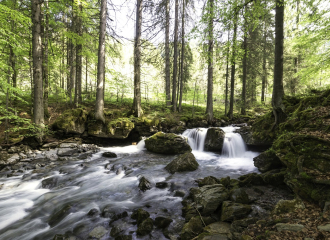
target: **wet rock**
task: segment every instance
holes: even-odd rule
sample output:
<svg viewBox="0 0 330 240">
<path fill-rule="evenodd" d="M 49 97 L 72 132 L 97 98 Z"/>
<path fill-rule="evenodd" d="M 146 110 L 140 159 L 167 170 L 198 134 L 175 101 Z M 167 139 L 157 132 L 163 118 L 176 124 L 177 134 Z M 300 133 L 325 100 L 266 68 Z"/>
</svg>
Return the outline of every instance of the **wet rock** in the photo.
<svg viewBox="0 0 330 240">
<path fill-rule="evenodd" d="M 265 183 L 262 178 L 262 176 L 256 173 L 251 173 L 249 174 L 244 175 L 240 177 L 239 178 L 239 186 L 244 187 L 244 186 L 257 185 L 264 185 Z"/>
<path fill-rule="evenodd" d="M 221 152 L 222 150 L 225 137 L 225 134 L 223 130 L 219 128 L 212 128 L 214 127 L 207 129 L 207 132 L 204 145 L 204 150 L 206 151 L 210 151 Z"/>
<path fill-rule="evenodd" d="M 117 226 L 116 226 L 112 227 L 112 228 L 110 232 L 110 236 L 113 237 L 117 237 L 122 231 L 123 233 L 123 230 Z"/>
<path fill-rule="evenodd" d="M 258 156 L 253 159 L 254 163 L 254 164 L 258 169 L 259 171 L 263 173 L 273 169 L 275 169 L 283 167 L 283 165 L 279 158 L 276 156 L 275 151 L 274 151 L 271 149 L 262 153 Z"/>
<path fill-rule="evenodd" d="M 264 183 L 276 186 L 282 185 L 286 184 L 284 182 L 285 177 L 287 173 L 286 169 L 274 169 L 260 175 L 264 182 Z"/>
<path fill-rule="evenodd" d="M 166 182 L 157 182 L 156 185 L 157 188 L 159 188 L 163 189 L 168 187 L 168 183 Z"/>
<path fill-rule="evenodd" d="M 251 202 L 251 200 L 250 200 L 248 195 L 245 191 L 244 189 L 238 188 L 239 189 L 235 189 L 231 192 L 230 196 L 230 200 L 237 203 L 247 204 Z"/>
<path fill-rule="evenodd" d="M 117 158 L 117 154 L 116 154 L 112 152 L 104 152 L 102 155 L 102 157 L 111 158 Z"/>
<path fill-rule="evenodd" d="M 19 154 L 15 153 L 16 154 L 8 154 L 8 152 L 6 151 L 1 151 L 0 154 L 0 167 L 3 166 L 16 164 L 19 160 L 20 159 Z"/>
<path fill-rule="evenodd" d="M 115 240 L 132 240 L 132 235 L 121 235 L 116 237 L 115 236 Z"/>
<path fill-rule="evenodd" d="M 42 146 L 43 149 L 54 148 L 56 148 L 59 144 L 59 142 L 50 142 L 52 143 L 47 143 L 43 145 Z"/>
<path fill-rule="evenodd" d="M 235 179 L 230 179 L 230 177 L 228 176 L 224 178 L 221 178 L 220 181 L 220 185 L 221 183 L 224 187 L 228 188 L 233 184 L 231 183 L 238 181 Z"/>
<path fill-rule="evenodd" d="M 228 240 L 232 239 L 232 235 L 230 229 L 230 224 L 225 222 L 215 222 L 205 227 L 203 233 L 198 236 L 197 240 Z"/>
<path fill-rule="evenodd" d="M 151 189 L 151 184 L 148 179 L 144 178 L 146 177 L 141 177 L 139 181 L 139 185 L 138 186 L 141 191 L 143 191 L 143 192 L 148 190 Z"/>
<path fill-rule="evenodd" d="M 299 209 L 303 209 L 306 207 L 301 199 L 285 200 L 281 200 L 283 199 L 279 200 L 274 209 L 272 213 L 275 214 L 280 214 L 292 212 Z"/>
<path fill-rule="evenodd" d="M 320 226 L 316 227 L 319 229 L 317 230 L 324 231 L 330 232 L 330 224 L 326 224 L 328 225 Z"/>
<path fill-rule="evenodd" d="M 51 189 L 55 188 L 56 186 L 57 188 L 58 182 L 58 177 L 49 177 L 51 178 L 44 179 L 41 184 L 42 184 L 42 188 Z"/>
<path fill-rule="evenodd" d="M 114 215 L 110 221 L 109 224 L 110 225 L 114 222 L 120 219 L 124 218 L 128 216 L 128 214 L 125 210 L 124 212 Z"/>
<path fill-rule="evenodd" d="M 155 221 L 154 223 L 156 227 L 161 228 L 165 228 L 169 226 L 173 220 L 168 218 L 162 217 L 157 217 L 156 216 Z"/>
<path fill-rule="evenodd" d="M 192 153 L 188 152 L 180 155 L 167 165 L 165 168 L 167 171 L 173 174 L 176 172 L 191 171 L 193 171 L 197 169 L 199 165 L 195 158 L 195 157 Z"/>
<path fill-rule="evenodd" d="M 257 218 L 244 218 L 246 219 L 237 220 L 233 221 L 231 225 L 231 230 L 232 232 L 236 232 L 240 233 L 244 231 L 250 224 L 253 224 L 257 222 Z"/>
<path fill-rule="evenodd" d="M 56 225 L 60 222 L 67 216 L 72 212 L 72 206 L 68 204 L 64 206 L 63 206 L 60 210 L 52 214 L 48 222 L 51 228 L 52 227 Z"/>
<path fill-rule="evenodd" d="M 89 233 L 89 237 L 93 238 L 100 239 L 107 233 L 107 231 L 103 226 L 99 226 L 95 228 Z"/>
<path fill-rule="evenodd" d="M 116 210 L 118 210 L 113 208 L 115 207 L 111 204 L 110 204 L 106 206 L 105 206 L 102 211 L 101 216 L 104 218 L 113 218 L 116 214 Z"/>
<path fill-rule="evenodd" d="M 143 221 L 143 222 L 138 225 L 137 231 L 137 235 L 140 236 L 144 236 L 150 233 L 153 229 L 153 220 L 150 218 L 148 218 Z"/>
<path fill-rule="evenodd" d="M 183 198 L 186 194 L 186 192 L 182 190 L 177 190 L 176 192 L 175 190 L 174 197 L 182 197 Z"/>
<path fill-rule="evenodd" d="M 213 213 L 220 206 L 222 202 L 228 199 L 229 195 L 228 191 L 223 185 L 219 184 L 214 184 L 216 185 L 209 185 L 198 188 L 193 188 L 190 190 L 192 198 L 193 198 L 195 202 L 202 205 L 202 209 L 201 211 L 202 215 L 205 215 Z"/>
<path fill-rule="evenodd" d="M 136 220 L 138 225 L 142 223 L 145 219 L 149 218 L 150 214 L 146 211 L 140 208 L 140 209 L 135 210 L 132 214 L 131 217 L 132 219 Z"/>
<path fill-rule="evenodd" d="M 238 129 L 234 131 L 238 133 L 239 133 L 242 137 L 244 141 L 249 149 L 254 150 L 260 151 L 265 150 L 271 147 L 272 143 L 272 141 L 263 139 L 258 139 L 254 137 L 252 131 L 251 126 L 242 126 Z"/>
<path fill-rule="evenodd" d="M 228 201 L 224 201 L 222 205 L 221 216 L 221 221 L 224 221 L 231 222 L 235 220 L 245 218 L 252 210 L 251 206 L 249 205 L 237 203 L 235 203 Z"/>
<path fill-rule="evenodd" d="M 283 223 L 279 223 L 275 225 L 275 226 L 277 230 L 277 231 L 281 232 L 282 231 L 286 231 L 299 232 L 303 230 L 304 229 L 304 225 L 298 224 L 291 224 Z"/>
<path fill-rule="evenodd" d="M 208 176 L 208 177 L 203 178 L 205 179 L 199 179 L 195 181 L 197 182 L 199 187 L 206 186 L 204 185 L 209 185 L 220 184 L 220 180 L 212 176 Z"/>
<path fill-rule="evenodd" d="M 181 240 L 190 240 L 192 239 L 203 232 L 204 224 L 200 217 L 198 216 L 191 218 L 189 222 L 184 225 L 181 232 L 180 237 Z"/>
<path fill-rule="evenodd" d="M 95 208 L 92 209 L 86 214 L 90 217 L 94 217 L 98 215 L 99 214 L 99 210 Z"/>
<path fill-rule="evenodd" d="M 62 157 L 65 156 L 71 156 L 76 153 L 78 153 L 78 149 L 76 148 L 59 148 L 57 154 L 57 155 Z"/>
<path fill-rule="evenodd" d="M 167 133 L 159 132 L 145 140 L 145 145 L 148 151 L 165 154 L 179 154 L 192 151 L 191 148 L 184 137 L 171 133 Z"/>
</svg>

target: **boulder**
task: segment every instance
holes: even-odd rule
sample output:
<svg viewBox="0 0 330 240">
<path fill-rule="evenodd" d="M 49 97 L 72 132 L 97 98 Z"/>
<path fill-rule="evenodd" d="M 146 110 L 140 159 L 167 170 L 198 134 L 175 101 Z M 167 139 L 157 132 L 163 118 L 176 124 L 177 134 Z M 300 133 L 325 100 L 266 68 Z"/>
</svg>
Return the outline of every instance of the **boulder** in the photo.
<svg viewBox="0 0 330 240">
<path fill-rule="evenodd" d="M 266 150 L 271 147 L 272 143 L 272 140 L 268 139 L 260 139 L 258 138 L 253 134 L 251 126 L 243 126 L 238 129 L 234 131 L 238 133 L 242 136 L 242 137 L 248 148 L 248 149 L 255 150 L 259 151 Z"/>
<path fill-rule="evenodd" d="M 153 220 L 150 218 L 146 218 L 148 219 L 145 219 L 142 223 L 138 225 L 137 231 L 137 235 L 140 236 L 144 236 L 150 233 L 153 229 Z"/>
<path fill-rule="evenodd" d="M 142 209 L 138 209 L 136 210 L 132 213 L 131 218 L 137 221 L 137 225 L 140 225 L 145 219 L 149 218 L 150 214 L 146 211 Z"/>
<path fill-rule="evenodd" d="M 325 231 L 330 232 L 330 224 L 327 224 L 323 226 L 319 226 L 317 227 L 319 231 Z"/>
<path fill-rule="evenodd" d="M 139 187 L 140 190 L 144 192 L 147 190 L 151 189 L 151 184 L 148 179 L 147 180 L 144 176 L 140 178 L 138 187 Z"/>
<path fill-rule="evenodd" d="M 57 188 L 58 182 L 58 177 L 50 177 L 48 178 L 43 180 L 42 183 L 42 188 L 51 189 L 55 188 L 56 186 Z"/>
<path fill-rule="evenodd" d="M 273 169 L 281 168 L 283 165 L 279 158 L 276 156 L 275 152 L 271 149 L 262 153 L 258 156 L 253 159 L 255 167 L 257 167 L 259 171 L 263 173 Z"/>
<path fill-rule="evenodd" d="M 56 130 L 61 130 L 68 134 L 83 134 L 86 129 L 87 113 L 84 109 L 80 108 L 76 108 L 78 109 L 70 109 L 63 112 L 55 121 L 52 127 Z"/>
<path fill-rule="evenodd" d="M 0 154 L 0 167 L 3 166 L 16 164 L 19 160 L 20 158 L 19 154 L 16 153 L 12 154 L 8 154 L 8 152 L 6 151 L 1 151 Z"/>
<path fill-rule="evenodd" d="M 192 239 L 201 233 L 202 233 L 204 225 L 203 222 L 199 216 L 198 216 L 191 218 L 189 222 L 185 224 L 181 231 L 180 238 L 182 240 L 190 240 Z"/>
<path fill-rule="evenodd" d="M 99 227 L 95 227 L 89 234 L 89 237 L 93 239 L 101 239 L 107 232 L 107 230 L 102 226 L 97 226 Z"/>
<path fill-rule="evenodd" d="M 167 133 L 159 132 L 145 140 L 145 145 L 147 149 L 148 150 L 152 152 L 166 154 L 179 154 L 187 152 L 191 152 L 191 148 L 184 137 L 177 135 L 173 133 Z"/>
<path fill-rule="evenodd" d="M 154 223 L 156 227 L 161 228 L 165 228 L 169 226 L 173 220 L 168 218 L 162 217 L 157 217 L 156 216 L 155 221 Z"/>
<path fill-rule="evenodd" d="M 234 203 L 230 201 L 224 201 L 222 205 L 221 216 L 221 221 L 226 221 L 231 222 L 235 220 L 245 218 L 252 210 L 251 206 L 249 205 L 237 203 Z"/>
<path fill-rule="evenodd" d="M 116 153 L 110 152 L 104 152 L 102 155 L 102 157 L 111 158 L 117 158 L 117 157 Z"/>
<path fill-rule="evenodd" d="M 286 200 L 280 199 L 274 208 L 273 212 L 271 213 L 276 214 L 280 214 L 292 212 L 299 209 L 304 209 L 305 207 L 305 206 L 302 200 L 300 199 Z"/>
<path fill-rule="evenodd" d="M 212 128 L 209 128 L 207 132 L 204 145 L 204 149 L 205 151 L 209 151 L 222 152 L 223 145 L 225 137 L 225 133 L 222 129 L 218 128 Z"/>
<path fill-rule="evenodd" d="M 198 168 L 199 165 L 195 158 L 195 157 L 192 153 L 188 152 L 187 153 L 181 154 L 166 166 L 165 169 L 172 174 L 176 173 L 175 172 L 194 171 Z"/>
<path fill-rule="evenodd" d="M 299 232 L 303 230 L 304 229 L 304 225 L 298 224 L 279 223 L 275 225 L 275 226 L 277 230 L 277 231 L 281 232 L 282 231 L 286 231 Z"/>
<path fill-rule="evenodd" d="M 246 218 L 244 219 L 238 220 L 234 220 L 231 225 L 231 230 L 232 232 L 236 232 L 240 233 L 244 231 L 250 224 L 253 224 L 257 222 L 257 218 Z"/>
<path fill-rule="evenodd" d="M 72 212 L 72 206 L 68 204 L 64 206 L 59 210 L 54 212 L 51 216 L 48 222 L 48 224 L 51 226 L 49 227 L 54 227 L 56 225 L 60 222 L 67 216 Z"/>
<path fill-rule="evenodd" d="M 168 187 L 168 183 L 166 182 L 157 182 L 156 185 L 157 188 L 163 189 Z"/>
<path fill-rule="evenodd" d="M 199 187 L 206 186 L 204 185 L 209 185 L 220 184 L 220 180 L 212 176 L 208 176 L 208 177 L 203 178 L 205 179 L 199 179 L 195 181 L 197 182 Z"/>
<path fill-rule="evenodd" d="M 251 200 L 250 200 L 248 195 L 245 191 L 244 189 L 240 188 L 236 189 L 233 189 L 230 195 L 230 200 L 237 203 L 247 204 L 251 202 Z"/>
<path fill-rule="evenodd" d="M 214 184 L 216 185 L 208 185 L 198 188 L 193 188 L 190 190 L 192 198 L 193 198 L 194 202 L 202 205 L 201 214 L 204 215 L 208 215 L 213 213 L 222 203 L 224 201 L 228 199 L 229 195 L 228 191 L 223 185 L 219 184 Z"/>
<path fill-rule="evenodd" d="M 203 233 L 198 236 L 197 240 L 228 240 L 232 239 L 232 235 L 230 229 L 230 224 L 225 222 L 215 222 L 205 227 Z"/>
</svg>

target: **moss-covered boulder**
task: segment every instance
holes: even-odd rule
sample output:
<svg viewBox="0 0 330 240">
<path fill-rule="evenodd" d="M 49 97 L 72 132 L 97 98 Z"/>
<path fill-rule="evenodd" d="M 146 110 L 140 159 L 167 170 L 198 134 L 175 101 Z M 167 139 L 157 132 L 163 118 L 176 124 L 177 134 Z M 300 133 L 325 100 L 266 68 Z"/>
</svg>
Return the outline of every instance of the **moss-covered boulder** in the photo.
<svg viewBox="0 0 330 240">
<path fill-rule="evenodd" d="M 140 209 L 135 210 L 132 214 L 131 217 L 132 219 L 136 220 L 138 225 L 139 225 L 145 220 L 148 218 L 149 218 L 150 214 L 146 211 L 140 208 Z"/>
<path fill-rule="evenodd" d="M 269 149 L 253 159 L 254 163 L 254 164 L 258 169 L 259 171 L 263 173 L 273 169 L 281 168 L 283 165 L 279 158 L 277 157 L 275 152 L 273 149 Z"/>
<path fill-rule="evenodd" d="M 103 138 L 123 139 L 127 138 L 130 133 L 134 127 L 135 126 L 133 122 L 128 118 L 123 117 L 121 118 L 113 118 L 114 116 L 110 114 L 110 115 L 105 112 L 105 124 L 101 121 L 94 118 L 94 113 L 90 112 L 88 116 L 88 134 L 92 136 Z"/>
<path fill-rule="evenodd" d="M 207 131 L 207 132 L 204 144 L 204 150 L 209 151 L 221 152 L 222 150 L 225 137 L 225 134 L 223 130 L 219 128 L 209 128 Z"/>
<path fill-rule="evenodd" d="M 224 221 L 231 222 L 235 220 L 246 218 L 248 215 L 252 210 L 251 206 L 249 205 L 231 202 L 232 201 L 224 201 L 222 205 L 221 216 L 221 221 Z"/>
<path fill-rule="evenodd" d="M 187 141 L 183 136 L 177 135 L 173 133 L 167 133 L 159 132 L 145 140 L 145 145 L 147 149 L 148 150 L 152 152 L 166 154 L 179 154 L 187 152 L 191 152 L 192 150 Z"/>
<path fill-rule="evenodd" d="M 302 200 L 300 199 L 286 200 L 280 199 L 274 208 L 272 212 L 274 214 L 282 214 L 297 211 L 295 210 L 300 210 L 305 209 L 305 206 Z"/>
<path fill-rule="evenodd" d="M 88 113 L 83 109 L 79 108 L 75 109 L 70 109 L 63 112 L 55 121 L 52 127 L 56 130 L 61 130 L 65 132 L 67 134 L 82 134 L 86 129 L 86 125 Z"/>
<path fill-rule="evenodd" d="M 213 176 L 208 176 L 206 177 L 205 178 L 196 180 L 196 183 L 197 181 L 199 187 L 205 186 L 208 185 L 220 184 L 221 182 L 219 181 L 221 180 Z"/>
<path fill-rule="evenodd" d="M 140 236 L 144 236 L 150 233 L 153 229 L 153 220 L 150 218 L 146 218 L 148 219 L 145 219 L 142 223 L 138 225 L 137 231 L 137 235 Z"/>
<path fill-rule="evenodd" d="M 177 157 L 164 168 L 169 172 L 173 174 L 176 172 L 193 171 L 195 171 L 198 167 L 199 165 L 195 158 L 195 157 L 192 153 L 189 152 L 182 154 Z"/>
<path fill-rule="evenodd" d="M 203 233 L 198 236 L 197 240 L 227 240 L 232 239 L 232 236 L 230 228 L 230 224 L 225 222 L 215 222 L 205 227 Z"/>
<path fill-rule="evenodd" d="M 181 240 L 190 240 L 192 239 L 203 232 L 204 223 L 203 222 L 199 216 L 197 216 L 192 218 L 191 218 L 189 222 L 185 224 L 181 232 L 180 237 Z"/>
</svg>

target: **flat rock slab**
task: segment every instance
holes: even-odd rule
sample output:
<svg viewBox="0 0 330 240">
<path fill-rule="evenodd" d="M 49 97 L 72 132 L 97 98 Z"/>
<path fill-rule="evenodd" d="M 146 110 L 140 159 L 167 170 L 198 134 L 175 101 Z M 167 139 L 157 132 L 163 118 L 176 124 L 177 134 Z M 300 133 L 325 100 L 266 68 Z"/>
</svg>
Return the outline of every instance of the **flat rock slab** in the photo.
<svg viewBox="0 0 330 240">
<path fill-rule="evenodd" d="M 59 148 L 71 148 L 78 147 L 78 144 L 76 143 L 63 143 L 61 144 L 60 144 Z"/>
<path fill-rule="evenodd" d="M 330 224 L 328 224 L 324 226 L 320 226 L 316 227 L 319 229 L 317 230 L 324 231 L 330 232 Z"/>
<path fill-rule="evenodd" d="M 283 223 L 280 223 L 276 224 L 276 227 L 279 232 L 284 231 L 300 232 L 301 231 L 304 229 L 304 225 L 298 224 L 289 224 Z"/>
<path fill-rule="evenodd" d="M 73 154 L 78 152 L 78 149 L 72 148 L 62 148 L 58 149 L 57 155 L 60 156 L 69 156 L 73 155 Z"/>
<path fill-rule="evenodd" d="M 99 226 L 95 228 L 89 233 L 89 237 L 95 238 L 97 239 L 101 239 L 107 232 L 107 231 L 103 226 Z"/>
</svg>

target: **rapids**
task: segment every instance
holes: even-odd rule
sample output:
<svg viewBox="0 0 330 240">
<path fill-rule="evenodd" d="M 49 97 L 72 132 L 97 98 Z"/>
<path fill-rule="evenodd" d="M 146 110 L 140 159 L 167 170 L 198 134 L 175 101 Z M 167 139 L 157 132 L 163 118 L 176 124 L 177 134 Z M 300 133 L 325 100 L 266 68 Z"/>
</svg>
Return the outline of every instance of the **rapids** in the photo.
<svg viewBox="0 0 330 240">
<path fill-rule="evenodd" d="M 229 176 L 235 178 L 247 173 L 259 171 L 253 166 L 253 158 L 259 153 L 246 151 L 245 145 L 239 134 L 233 132 L 235 127 L 225 127 L 226 136 L 222 155 L 203 151 L 205 136 L 208 129 L 204 128 L 186 130 L 182 135 L 186 137 L 200 166 L 196 171 L 170 174 L 163 168 L 176 156 L 168 156 L 149 152 L 144 148 L 144 139 L 137 145 L 118 147 L 106 147 L 86 160 L 64 161 L 57 165 L 56 164 L 47 166 L 47 171 L 32 174 L 31 171 L 25 171 L 23 176 L 4 178 L 0 178 L 0 239 L 18 239 L 22 240 L 37 239 L 53 239 L 54 235 L 68 233 L 82 239 L 87 239 L 90 232 L 97 226 L 104 226 L 108 231 L 102 239 L 112 239 L 109 232 L 113 226 L 119 226 L 124 230 L 124 234 L 132 234 L 133 239 L 138 239 L 135 232 L 137 228 L 130 216 L 134 209 L 143 208 L 148 211 L 153 219 L 159 215 L 173 219 L 168 231 L 178 235 L 185 220 L 181 217 L 182 197 L 174 197 L 175 191 L 182 190 L 189 194 L 189 188 L 197 186 L 194 180 L 212 175 L 218 178 Z M 106 208 L 115 214 L 127 211 L 128 217 L 115 221 L 109 225 L 109 219 L 101 216 L 102 211 Z M 66 214 L 62 220 L 52 226 L 48 224 L 53 215 L 66 206 L 70 206 L 69 214 Z M 138 188 L 140 176 L 146 177 L 152 184 L 152 189 L 142 193 Z M 51 189 L 42 188 L 42 181 L 48 178 L 56 178 L 56 187 Z M 160 229 L 154 228 L 151 238 L 147 236 L 140 239 L 165 239 Z M 106 151 L 115 152 L 118 157 L 114 159 L 104 158 L 101 154 Z M 169 184 L 165 189 L 156 188 L 155 183 L 165 181 Z M 100 213 L 93 217 L 86 215 L 92 208 Z M 108 170 L 104 167 L 110 163 L 112 170 Z"/>
</svg>

